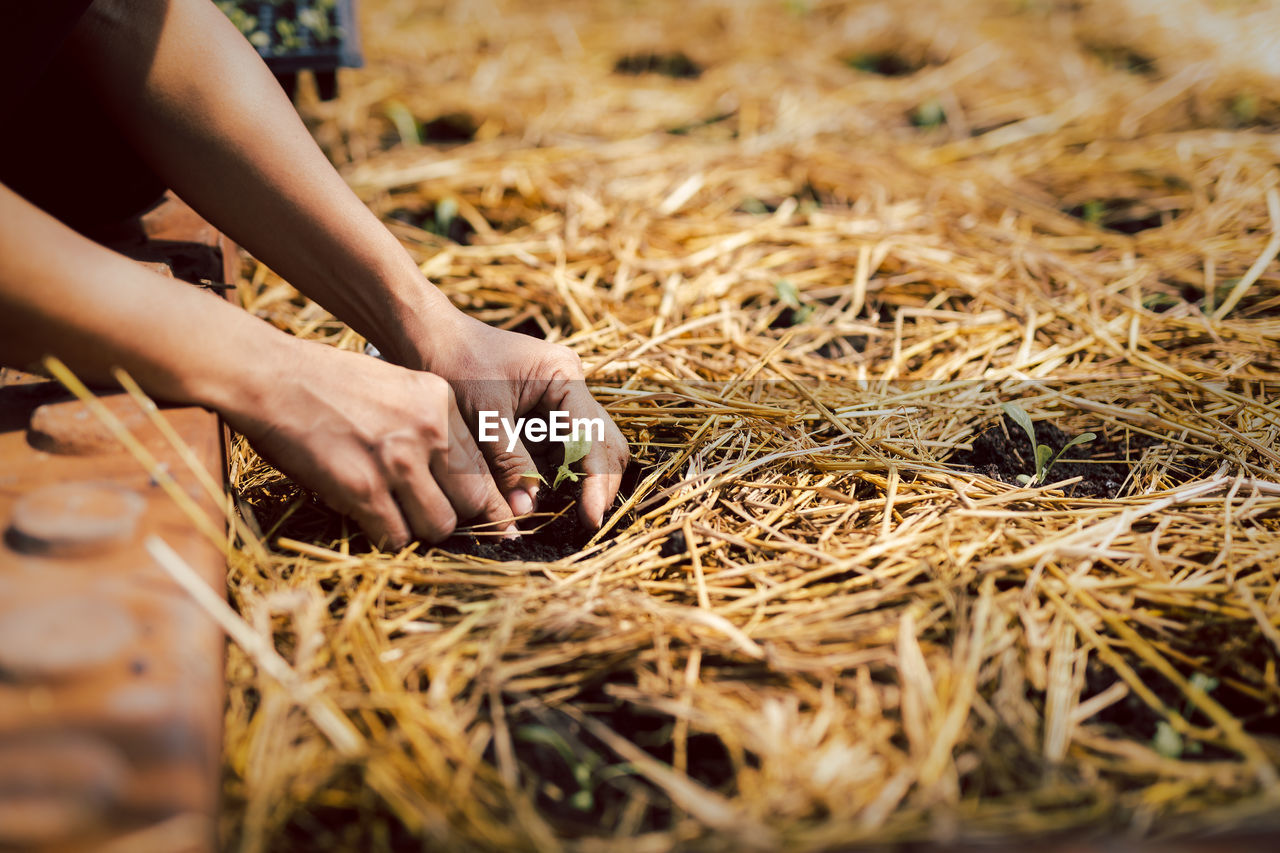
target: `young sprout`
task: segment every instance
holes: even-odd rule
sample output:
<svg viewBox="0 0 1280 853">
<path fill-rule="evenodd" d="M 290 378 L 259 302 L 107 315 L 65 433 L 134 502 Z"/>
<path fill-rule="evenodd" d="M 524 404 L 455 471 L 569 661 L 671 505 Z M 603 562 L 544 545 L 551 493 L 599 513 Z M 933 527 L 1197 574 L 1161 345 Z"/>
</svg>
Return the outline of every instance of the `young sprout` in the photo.
<svg viewBox="0 0 1280 853">
<path fill-rule="evenodd" d="M 1184 753 L 1199 754 L 1203 749 L 1202 744 L 1195 740 L 1188 744 L 1167 720 L 1160 720 L 1157 724 L 1156 732 L 1152 740 L 1152 745 L 1155 751 L 1168 758 L 1175 759 L 1181 758 Z M 1212 692 L 1220 684 L 1217 679 L 1199 672 L 1191 674 L 1189 681 L 1191 686 L 1207 694 Z M 1183 706 L 1182 717 L 1189 717 L 1193 708 L 1189 700 Z"/>
<path fill-rule="evenodd" d="M 1086 443 L 1095 439 L 1097 434 L 1089 432 L 1076 436 L 1068 442 L 1055 454 L 1050 446 L 1038 443 L 1031 418 L 1023 408 L 1015 403 L 1003 403 L 1001 409 L 1025 431 L 1031 441 L 1035 463 L 1035 475 L 1021 474 L 1017 476 L 1018 482 L 1024 485 L 1044 484 L 1050 470 L 1068 449 L 1076 445 Z"/>
<path fill-rule="evenodd" d="M 774 284 L 778 299 L 782 304 L 788 306 L 791 310 L 791 317 L 792 323 L 800 323 L 807 319 L 813 311 L 813 306 L 803 304 L 798 288 L 787 279 L 779 279 Z"/>
<path fill-rule="evenodd" d="M 592 441 L 584 437 L 580 438 L 576 435 L 564 444 L 564 460 L 557 470 L 555 478 L 551 485 L 552 489 L 558 488 L 563 480 L 568 479 L 574 482 L 578 481 L 581 475 L 571 469 L 572 465 L 585 457 L 589 452 Z M 536 471 L 525 472 L 520 476 L 536 479 L 546 484 L 546 478 Z"/>
</svg>

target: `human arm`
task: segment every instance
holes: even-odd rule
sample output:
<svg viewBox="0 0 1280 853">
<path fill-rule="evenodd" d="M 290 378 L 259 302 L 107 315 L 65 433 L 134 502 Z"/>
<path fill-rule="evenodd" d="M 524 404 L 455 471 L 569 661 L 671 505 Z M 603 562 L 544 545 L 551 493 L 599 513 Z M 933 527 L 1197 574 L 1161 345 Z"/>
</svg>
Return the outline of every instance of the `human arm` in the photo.
<svg viewBox="0 0 1280 853">
<path fill-rule="evenodd" d="M 501 526 L 510 522 L 511 513 L 496 488 L 444 381 L 433 374 L 410 370 L 286 335 L 213 295 L 164 277 L 85 239 L 0 185 L 0 363 L 31 368 L 46 354 L 57 355 L 88 382 L 109 382 L 111 367 L 123 367 L 155 397 L 214 408 L 280 468 L 358 522 L 375 542 L 397 547 L 416 537 L 435 542 L 451 532 L 459 517 L 480 516 Z"/>
<path fill-rule="evenodd" d="M 583 518 L 597 526 L 617 490 L 628 453 L 622 435 L 581 385 L 582 372 L 575 356 L 564 348 L 482 326 L 458 310 L 423 277 L 408 254 L 350 190 L 320 151 L 263 63 L 236 30 L 208 0 L 98 0 L 73 36 L 74 48 L 111 113 L 155 171 L 204 216 L 297 287 L 364 335 L 394 363 L 438 373 L 450 382 L 473 426 L 475 411 L 494 407 L 510 418 L 538 408 L 566 405 L 573 417 L 606 417 L 608 438 L 584 460 Z M 527 511 L 530 485 L 519 477 L 533 465 L 521 447 L 512 455 L 488 444 L 483 449 L 501 489 L 517 512 Z M 570 394 L 559 390 L 566 381 L 576 389 Z"/>
</svg>

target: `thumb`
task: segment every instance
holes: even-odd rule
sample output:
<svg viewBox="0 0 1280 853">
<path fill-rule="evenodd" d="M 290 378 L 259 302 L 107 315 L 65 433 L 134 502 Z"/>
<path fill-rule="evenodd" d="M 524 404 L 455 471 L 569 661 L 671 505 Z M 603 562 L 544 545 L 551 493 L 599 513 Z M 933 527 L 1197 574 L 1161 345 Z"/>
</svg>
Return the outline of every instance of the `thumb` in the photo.
<svg viewBox="0 0 1280 853">
<path fill-rule="evenodd" d="M 509 451 L 507 447 L 508 440 L 505 436 L 494 442 L 481 442 L 480 446 L 498 489 L 506 500 L 513 514 L 518 517 L 532 512 L 536 507 L 540 481 L 536 476 L 539 469 L 522 442 L 517 440 Z"/>
</svg>

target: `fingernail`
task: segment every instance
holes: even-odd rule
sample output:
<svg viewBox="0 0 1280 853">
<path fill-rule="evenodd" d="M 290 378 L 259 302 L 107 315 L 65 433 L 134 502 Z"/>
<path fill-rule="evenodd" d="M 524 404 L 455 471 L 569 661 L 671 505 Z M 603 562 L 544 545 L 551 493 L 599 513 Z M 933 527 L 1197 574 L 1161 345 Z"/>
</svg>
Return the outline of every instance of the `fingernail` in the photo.
<svg viewBox="0 0 1280 853">
<path fill-rule="evenodd" d="M 514 522 L 512 522 L 503 529 L 503 538 L 509 540 L 519 539 L 520 535 L 520 531 Z"/>
<path fill-rule="evenodd" d="M 534 484 L 527 487 L 527 492 L 531 500 L 533 508 L 536 508 L 537 504 L 537 499 L 540 488 L 538 485 Z"/>
<path fill-rule="evenodd" d="M 513 513 L 518 516 L 525 515 L 533 511 L 533 500 L 529 493 L 522 489 L 516 488 L 508 497 L 509 504 Z"/>
</svg>

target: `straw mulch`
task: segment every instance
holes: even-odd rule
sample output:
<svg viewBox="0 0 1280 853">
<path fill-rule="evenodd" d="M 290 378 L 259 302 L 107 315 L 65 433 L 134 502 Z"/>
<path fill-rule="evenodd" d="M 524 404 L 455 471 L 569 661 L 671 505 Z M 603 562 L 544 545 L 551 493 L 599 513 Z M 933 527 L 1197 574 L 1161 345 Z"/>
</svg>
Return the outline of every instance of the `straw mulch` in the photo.
<svg viewBox="0 0 1280 853">
<path fill-rule="evenodd" d="M 236 849 L 389 849 L 413 837 L 430 849 L 813 850 L 910 840 L 1028 838 L 1071 832 L 1148 836 L 1271 822 L 1280 801 L 1280 521 L 1280 197 L 1280 6 L 1273 2 L 970 0 L 964 2 L 369 0 L 361 5 L 368 67 L 347 77 L 338 102 L 303 104 L 315 134 L 355 188 L 459 305 L 490 322 L 563 341 L 581 354 L 593 388 L 631 440 L 640 478 L 596 541 L 559 563 L 494 563 L 435 550 L 364 554 L 335 521 L 238 445 L 232 485 L 270 548 L 234 554 L 228 584 L 233 605 L 290 665 L 232 646 L 226 736 L 226 843 Z M 1009 401 L 1070 434 L 1099 434 L 1068 457 L 1119 473 L 1115 495 L 1089 496 L 1080 482 L 1030 488 L 993 479 L 964 459 Z M 248 309 L 291 331 L 353 348 L 363 343 L 264 269 L 249 262 L 239 291 Z"/>
</svg>

